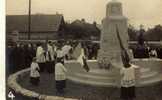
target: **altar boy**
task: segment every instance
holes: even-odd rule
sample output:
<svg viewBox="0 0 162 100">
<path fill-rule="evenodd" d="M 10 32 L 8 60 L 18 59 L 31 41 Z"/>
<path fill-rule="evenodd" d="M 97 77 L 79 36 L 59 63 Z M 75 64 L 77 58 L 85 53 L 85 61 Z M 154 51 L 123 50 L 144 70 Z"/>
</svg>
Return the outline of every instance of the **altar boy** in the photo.
<svg viewBox="0 0 162 100">
<path fill-rule="evenodd" d="M 39 71 L 40 71 L 37 61 L 36 63 L 36 58 L 34 57 L 30 67 L 30 81 L 32 85 L 38 86 L 40 80 L 40 76 Z"/>
<path fill-rule="evenodd" d="M 60 59 L 58 60 L 57 61 L 57 62 L 55 66 L 55 75 L 56 87 L 57 93 L 62 94 L 64 93 L 64 88 L 66 88 L 66 75 L 67 69 L 66 68 Z"/>
</svg>

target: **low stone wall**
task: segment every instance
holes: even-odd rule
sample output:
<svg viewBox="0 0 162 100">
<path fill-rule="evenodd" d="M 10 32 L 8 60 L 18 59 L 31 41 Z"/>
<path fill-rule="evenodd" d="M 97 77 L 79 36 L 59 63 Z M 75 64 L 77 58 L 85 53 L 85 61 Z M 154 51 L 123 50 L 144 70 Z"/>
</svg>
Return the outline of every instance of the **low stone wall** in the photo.
<svg viewBox="0 0 162 100">
<path fill-rule="evenodd" d="M 22 87 L 18 84 L 18 81 L 22 81 L 21 80 L 25 75 L 29 73 L 30 69 L 28 68 L 29 69 L 25 69 L 14 74 L 10 75 L 7 81 L 7 85 L 17 93 L 20 94 L 22 94 L 22 96 L 34 98 L 37 100 L 76 100 L 78 99 L 67 98 L 55 96 L 50 96 L 38 93 L 37 93 L 33 91 L 28 90 Z"/>
</svg>

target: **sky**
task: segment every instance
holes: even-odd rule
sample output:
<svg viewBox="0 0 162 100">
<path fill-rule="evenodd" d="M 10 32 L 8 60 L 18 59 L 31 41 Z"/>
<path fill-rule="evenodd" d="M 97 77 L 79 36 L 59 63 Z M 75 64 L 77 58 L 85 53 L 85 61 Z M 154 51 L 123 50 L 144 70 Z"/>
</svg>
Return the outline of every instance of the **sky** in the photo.
<svg viewBox="0 0 162 100">
<path fill-rule="evenodd" d="M 93 23 L 91 22 L 95 21 L 100 24 L 102 19 L 105 17 L 106 11 L 106 5 L 110 0 L 31 0 L 32 4 L 32 14 L 42 13 L 43 14 L 56 14 L 56 12 L 57 12 L 64 15 L 65 21 L 71 22 L 77 19 L 81 19 L 83 18 L 88 22 Z M 140 24 L 143 24 L 146 28 L 151 27 L 158 24 L 162 24 L 162 0 L 117 0 L 123 3 L 123 11 L 124 15 L 128 18 L 128 22 L 136 27 L 139 27 Z M 28 14 L 28 4 L 29 0 L 6 0 L 6 14 L 9 15 L 15 15 Z"/>
</svg>

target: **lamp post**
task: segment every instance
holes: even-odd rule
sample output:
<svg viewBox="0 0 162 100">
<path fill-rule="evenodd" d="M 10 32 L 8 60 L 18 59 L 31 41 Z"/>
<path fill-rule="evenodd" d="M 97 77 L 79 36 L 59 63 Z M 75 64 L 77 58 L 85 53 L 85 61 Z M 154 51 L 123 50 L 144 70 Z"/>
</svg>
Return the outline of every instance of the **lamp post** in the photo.
<svg viewBox="0 0 162 100">
<path fill-rule="evenodd" d="M 29 4 L 28 15 L 28 40 L 30 40 L 31 34 L 31 0 L 29 0 Z"/>
</svg>

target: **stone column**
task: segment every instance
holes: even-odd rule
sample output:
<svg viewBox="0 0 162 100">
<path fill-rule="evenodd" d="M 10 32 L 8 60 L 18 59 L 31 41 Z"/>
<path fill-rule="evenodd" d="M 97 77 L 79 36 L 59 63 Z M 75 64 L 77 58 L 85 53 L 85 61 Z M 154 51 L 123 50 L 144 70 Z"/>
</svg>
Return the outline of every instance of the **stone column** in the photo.
<svg viewBox="0 0 162 100">
<path fill-rule="evenodd" d="M 100 48 L 98 56 L 98 62 L 101 64 L 103 64 L 103 60 L 106 63 L 114 62 L 115 63 L 120 63 L 121 61 L 120 51 L 120 47 L 116 32 L 116 26 L 118 27 L 119 33 L 123 44 L 126 49 L 128 49 L 128 40 L 127 23 L 127 19 L 124 15 L 123 17 L 122 8 L 122 4 L 120 2 L 114 1 L 112 1 L 107 4 L 106 15 L 106 16 L 102 21 L 102 30 L 101 35 Z"/>
</svg>

